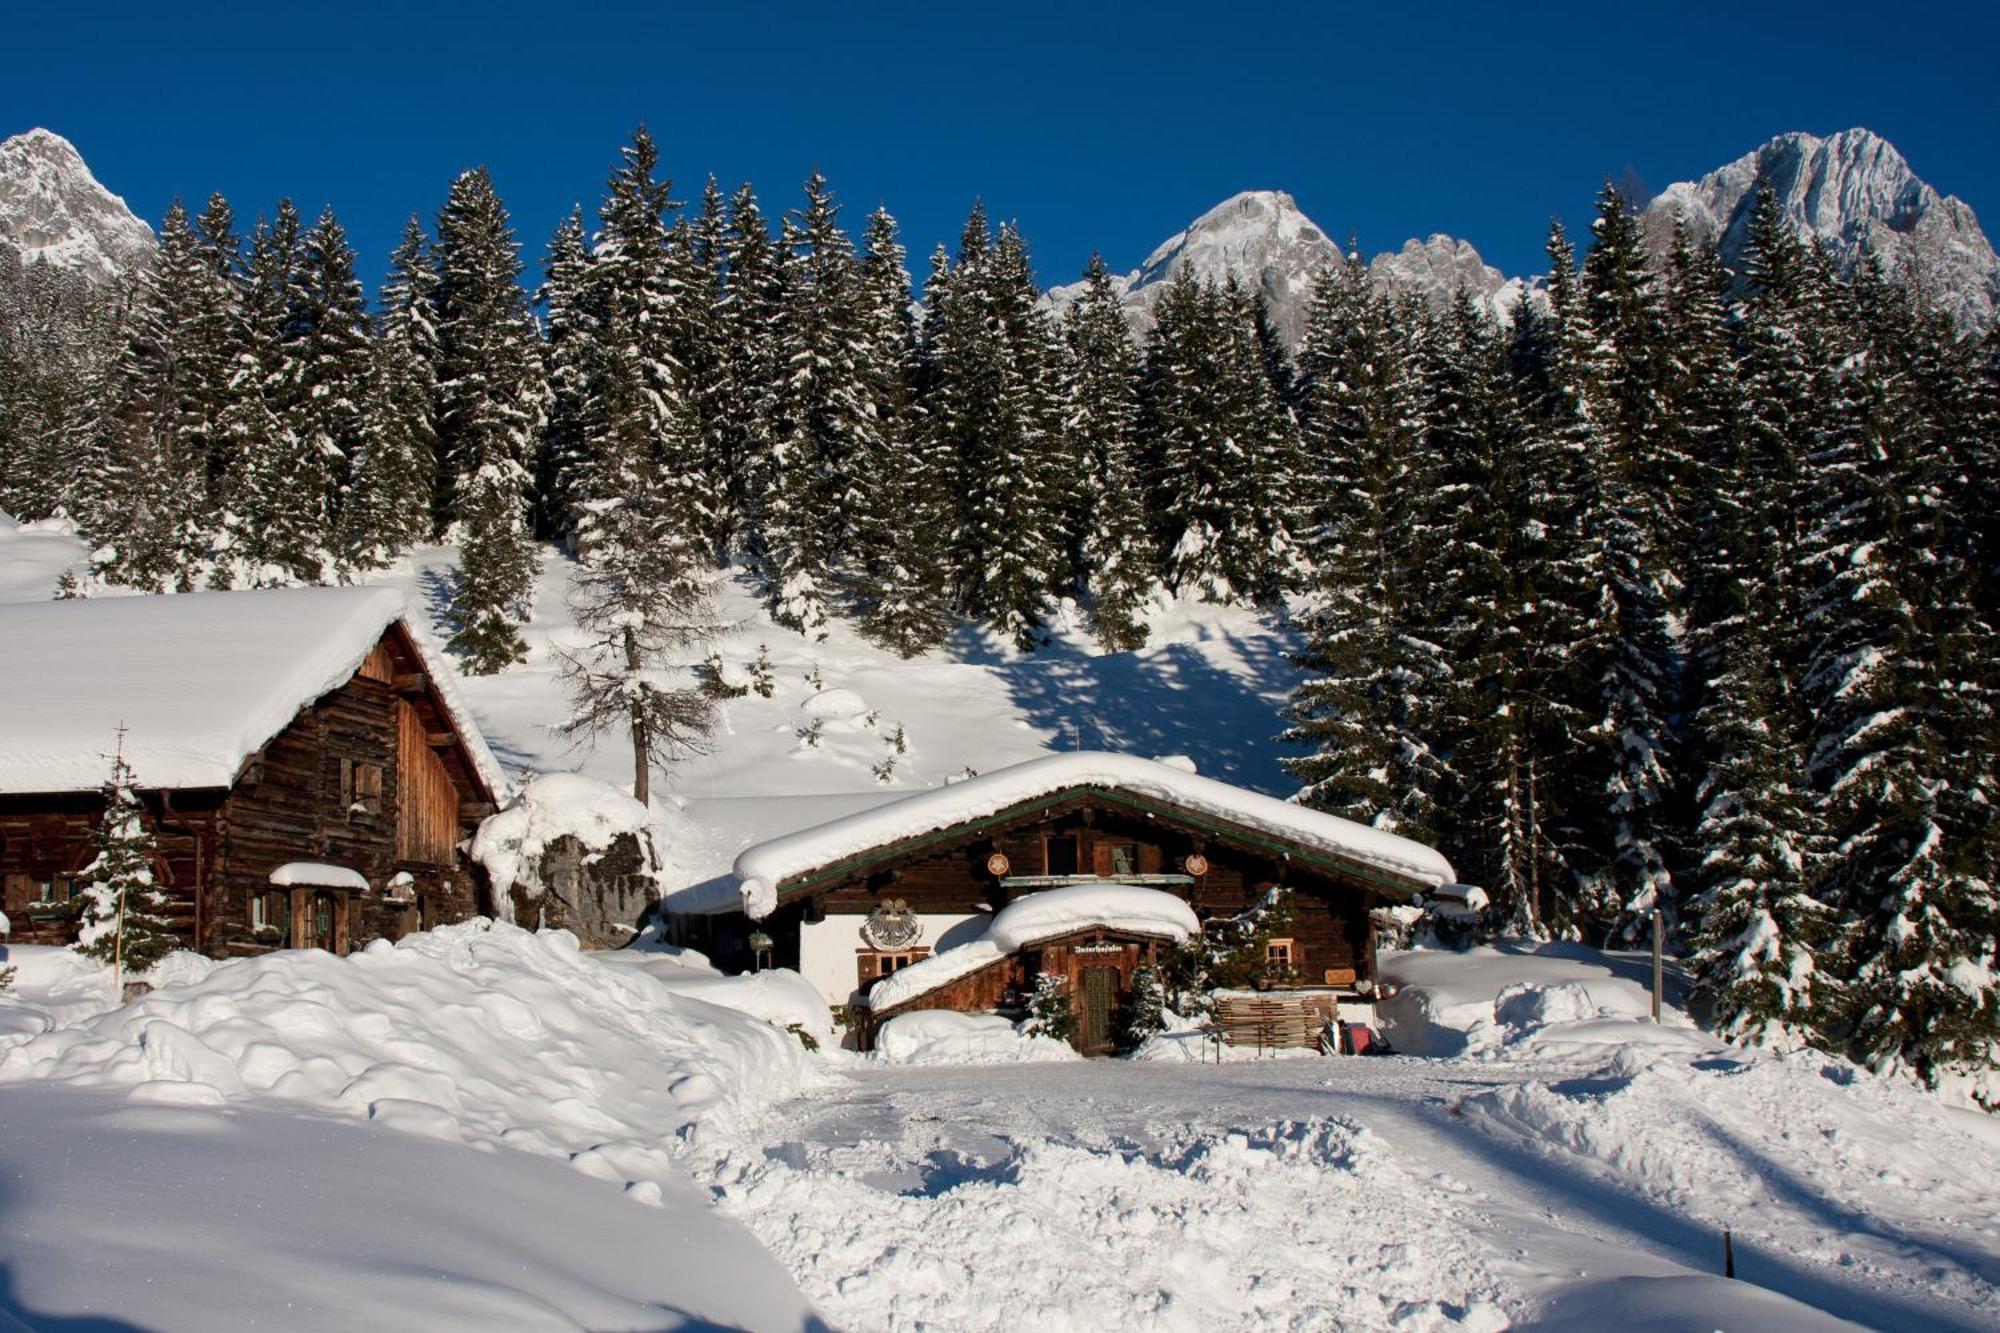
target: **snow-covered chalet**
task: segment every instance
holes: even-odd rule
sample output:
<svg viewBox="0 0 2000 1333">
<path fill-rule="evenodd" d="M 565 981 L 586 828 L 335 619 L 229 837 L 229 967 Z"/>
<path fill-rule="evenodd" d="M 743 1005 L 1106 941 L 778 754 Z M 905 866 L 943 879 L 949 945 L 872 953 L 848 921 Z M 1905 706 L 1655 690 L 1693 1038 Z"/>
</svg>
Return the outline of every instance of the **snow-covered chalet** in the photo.
<svg viewBox="0 0 2000 1333">
<path fill-rule="evenodd" d="M 130 763 L 158 850 L 155 870 L 170 893 L 173 922 L 190 947 L 218 958 L 286 947 L 320 947 L 336 953 L 471 915 L 483 906 L 481 881 L 458 848 L 504 791 L 502 772 L 418 635 L 405 622 L 402 594 L 383 588 L 306 588 L 80 600 L 0 607 L 0 885 L 16 942 L 60 943 L 72 937 L 114 748 Z"/>
<path fill-rule="evenodd" d="M 1236 918 L 1280 886 L 1293 891 L 1293 936 L 1271 942 L 1272 962 L 1300 985 L 1361 998 L 1373 993 L 1375 907 L 1399 904 L 1453 881 L 1451 864 L 1424 845 L 1155 761 L 1113 753 L 1073 752 L 1052 755 L 856 811 L 747 847 L 736 856 L 730 876 L 667 897 L 674 937 L 727 965 L 797 967 L 833 1004 L 849 1006 L 862 1040 L 886 1019 L 917 1008 L 1006 1012 L 1041 973 L 1059 973 L 1077 1000 L 1080 1049 L 1108 1050 L 1136 968 L 1208 922 Z"/>
</svg>

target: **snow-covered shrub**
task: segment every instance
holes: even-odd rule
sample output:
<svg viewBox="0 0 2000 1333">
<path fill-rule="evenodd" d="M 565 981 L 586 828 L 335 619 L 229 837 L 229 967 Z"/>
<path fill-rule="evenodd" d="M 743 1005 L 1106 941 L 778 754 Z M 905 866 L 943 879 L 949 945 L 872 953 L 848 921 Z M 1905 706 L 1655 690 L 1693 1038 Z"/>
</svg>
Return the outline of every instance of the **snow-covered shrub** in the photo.
<svg viewBox="0 0 2000 1333">
<path fill-rule="evenodd" d="M 94 839 L 98 854 L 83 873 L 89 881 L 76 950 L 101 962 L 117 964 L 128 972 L 143 972 L 181 944 L 165 914 L 170 900 L 155 878 L 153 863 L 155 843 L 147 828 L 131 767 L 123 757 L 122 743 L 102 792 L 106 807 Z"/>
<path fill-rule="evenodd" d="M 703 692 L 713 699 L 741 698 L 747 695 L 752 687 L 752 679 L 739 668 L 725 662 L 719 653 L 713 653 L 695 669 Z"/>
<path fill-rule="evenodd" d="M 775 690 L 775 676 L 767 645 L 760 643 L 757 657 L 751 667 L 751 688 L 761 697 L 768 699 L 773 697 Z"/>
<path fill-rule="evenodd" d="M 900 756 L 906 754 L 908 750 L 908 740 L 904 724 L 899 722 L 888 738 L 888 743 L 895 755 Z"/>
<path fill-rule="evenodd" d="M 1029 1001 L 1029 1015 L 1020 1027 L 1024 1035 L 1045 1037 L 1066 1042 L 1073 1038 L 1076 1026 L 1074 1007 L 1064 978 L 1050 973 L 1043 973 L 1037 978 L 1034 992 Z"/>
<path fill-rule="evenodd" d="M 1149 1038 L 1167 1029 L 1166 995 L 1159 971 L 1151 965 L 1140 965 L 1132 974 L 1129 998 L 1122 1012 L 1122 1045 L 1135 1048 Z"/>
</svg>

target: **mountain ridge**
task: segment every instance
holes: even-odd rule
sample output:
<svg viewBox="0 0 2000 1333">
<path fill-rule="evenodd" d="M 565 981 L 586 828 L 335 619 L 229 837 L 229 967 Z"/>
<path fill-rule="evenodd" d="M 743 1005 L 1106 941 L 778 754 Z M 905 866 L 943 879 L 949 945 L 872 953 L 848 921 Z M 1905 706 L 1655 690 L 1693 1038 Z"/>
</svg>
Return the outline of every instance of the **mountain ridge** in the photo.
<svg viewBox="0 0 2000 1333">
<path fill-rule="evenodd" d="M 60 134 L 39 127 L 0 141 L 0 246 L 17 254 L 25 265 L 43 261 L 55 267 L 75 270 L 97 280 L 113 283 L 151 254 L 155 233 L 118 197 L 99 183 L 74 145 Z"/>
</svg>

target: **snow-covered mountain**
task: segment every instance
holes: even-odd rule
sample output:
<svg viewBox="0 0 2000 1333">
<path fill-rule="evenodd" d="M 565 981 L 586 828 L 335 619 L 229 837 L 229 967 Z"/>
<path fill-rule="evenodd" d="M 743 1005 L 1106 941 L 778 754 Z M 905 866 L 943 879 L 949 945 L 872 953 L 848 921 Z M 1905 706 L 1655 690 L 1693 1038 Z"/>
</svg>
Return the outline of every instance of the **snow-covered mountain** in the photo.
<svg viewBox="0 0 2000 1333">
<path fill-rule="evenodd" d="M 1471 243 L 1439 233 L 1421 241 L 1409 239 L 1400 250 L 1379 254 L 1370 261 L 1369 270 L 1372 281 L 1396 294 L 1420 297 L 1438 311 L 1450 306 L 1461 288 L 1469 291 L 1496 316 L 1507 319 L 1529 286 L 1523 279 L 1506 277 L 1496 268 L 1485 263 Z"/>
<path fill-rule="evenodd" d="M 0 246 L 15 251 L 27 262 L 42 260 L 110 282 L 150 256 L 154 242 L 152 230 L 97 181 L 73 145 L 60 135 L 40 128 L 0 141 Z"/>
<path fill-rule="evenodd" d="M 1233 275 L 1240 284 L 1263 291 L 1275 330 L 1287 346 L 1295 348 L 1303 331 L 1312 283 L 1319 271 L 1341 259 L 1341 248 L 1285 192 L 1245 191 L 1214 207 L 1155 249 L 1140 268 L 1116 279 L 1134 335 L 1142 337 L 1153 325 L 1153 307 L 1169 283 L 1183 268 L 1191 268 L 1199 279 L 1219 281 Z M 1471 284 L 1482 299 L 1510 309 L 1520 286 L 1485 264 L 1467 242 L 1435 234 L 1426 241 L 1411 240 L 1399 251 L 1379 255 L 1370 263 L 1370 275 L 1393 290 L 1412 292 L 1440 304 L 1452 299 L 1460 282 Z M 1052 288 L 1048 299 L 1059 313 L 1083 291 L 1081 283 Z"/>
<path fill-rule="evenodd" d="M 1749 217 L 1759 190 L 1768 185 L 1800 235 L 1818 239 L 1849 269 L 1870 249 L 1881 256 L 1891 275 L 1912 275 L 1945 302 L 1966 329 L 1983 330 L 1991 325 L 2000 302 L 2000 263 L 1970 207 L 1919 179 L 1893 144 L 1870 131 L 1856 128 L 1823 138 L 1804 133 L 1786 133 L 1697 181 L 1670 185 L 1644 210 L 1648 235 L 1659 245 L 1666 244 L 1676 215 L 1684 215 L 1701 239 L 1720 236 L 1724 261 L 1735 267 L 1747 240 Z"/>
</svg>

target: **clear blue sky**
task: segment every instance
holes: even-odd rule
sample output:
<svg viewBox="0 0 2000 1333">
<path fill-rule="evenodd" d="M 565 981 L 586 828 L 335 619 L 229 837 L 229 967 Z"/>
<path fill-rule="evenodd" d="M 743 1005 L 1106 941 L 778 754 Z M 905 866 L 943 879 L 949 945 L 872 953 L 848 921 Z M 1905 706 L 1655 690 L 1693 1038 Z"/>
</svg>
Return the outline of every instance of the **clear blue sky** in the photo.
<svg viewBox="0 0 2000 1333">
<path fill-rule="evenodd" d="M 173 6 L 116 2 L 22 5 L 7 16 L 0 136 L 41 124 L 73 139 L 104 183 L 155 224 L 171 198 L 223 191 L 246 220 L 290 194 L 310 216 L 330 202 L 351 230 L 372 287 L 404 216 L 434 213 L 459 169 L 489 165 L 532 263 L 572 201 L 590 208 L 633 125 L 650 123 L 681 198 L 695 197 L 705 176 L 753 181 L 770 214 L 793 205 L 806 172 L 822 167 L 845 203 L 851 232 L 878 201 L 899 216 L 919 276 L 932 243 L 953 239 L 973 197 L 1024 227 L 1044 283 L 1072 278 L 1095 248 L 1124 270 L 1195 215 L 1241 188 L 1285 188 L 1331 234 L 1355 233 L 1370 253 L 1437 230 L 1464 237 L 1507 272 L 1537 271 L 1548 218 L 1583 219 L 1601 179 L 1631 171 L 1654 189 L 1720 165 L 1779 132 L 1868 126 L 1893 140 L 1929 182 L 2000 221 L 2000 5 L 1761 3 L 1691 6 L 1618 2 L 1586 6 L 1445 5 L 1039 4 L 544 3 L 534 6 L 348 2 Z"/>
</svg>

